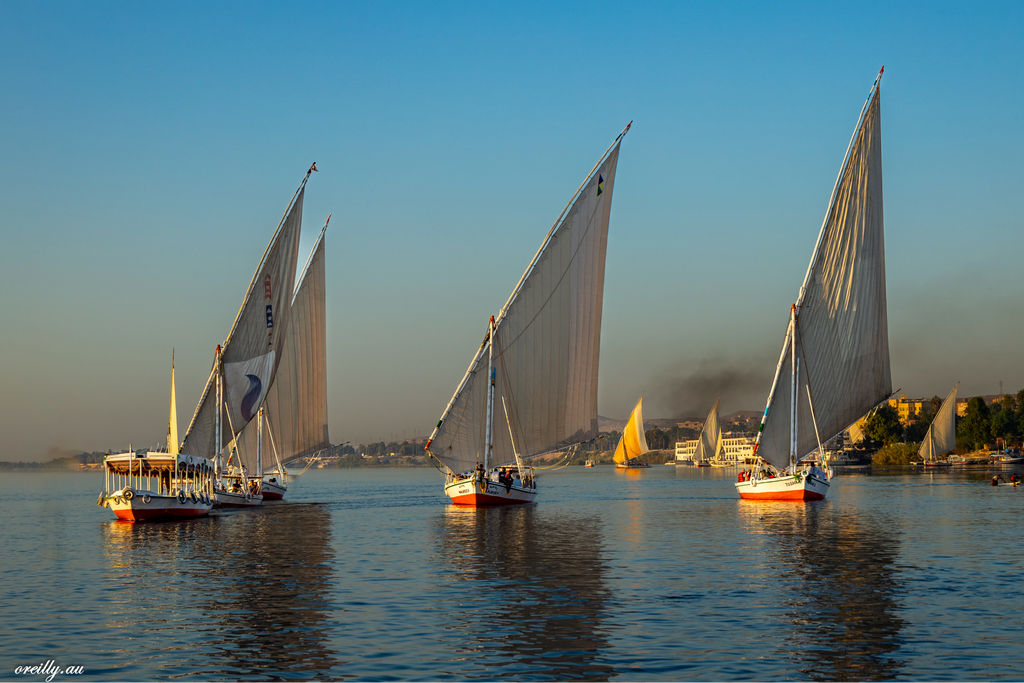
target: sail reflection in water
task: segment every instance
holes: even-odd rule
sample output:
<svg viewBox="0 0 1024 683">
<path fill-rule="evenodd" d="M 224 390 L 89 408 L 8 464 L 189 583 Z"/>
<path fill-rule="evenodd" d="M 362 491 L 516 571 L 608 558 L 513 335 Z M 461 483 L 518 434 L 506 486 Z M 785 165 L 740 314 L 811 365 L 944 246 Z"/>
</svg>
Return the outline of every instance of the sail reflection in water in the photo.
<svg viewBox="0 0 1024 683">
<path fill-rule="evenodd" d="M 842 516 L 836 506 L 824 502 L 796 505 L 786 502 L 741 503 L 740 509 L 741 523 L 747 532 L 764 534 L 771 540 L 766 555 L 775 559 L 771 570 L 792 596 L 781 607 L 793 632 L 781 638 L 787 643 L 779 655 L 793 660 L 793 668 L 814 680 L 878 680 L 894 678 L 902 674 L 905 661 L 895 656 L 904 641 L 902 633 L 907 624 L 900 616 L 904 589 L 896 566 L 901 545 L 891 526 L 867 516 Z"/>
<path fill-rule="evenodd" d="M 559 516 L 557 525 L 545 522 L 535 507 L 480 509 L 462 509 L 449 505 L 432 525 L 440 565 L 449 567 L 451 580 L 441 585 L 443 593 L 437 604 L 446 606 L 444 627 L 458 631 L 462 645 L 456 648 L 450 670 L 441 663 L 438 673 L 463 678 L 577 679 L 607 680 L 616 673 L 607 658 L 609 647 L 604 619 L 605 606 L 611 595 L 602 578 L 607 569 L 602 559 L 601 520 Z"/>
<path fill-rule="evenodd" d="M 184 523 L 135 525 L 115 522 L 103 526 L 110 593 L 107 643 L 117 643 L 117 662 L 110 665 L 120 679 L 178 676 L 209 678 L 277 677 L 286 671 L 289 678 L 324 677 L 331 668 L 342 664 L 324 646 L 333 581 L 330 516 L 318 505 L 281 505 Z"/>
</svg>

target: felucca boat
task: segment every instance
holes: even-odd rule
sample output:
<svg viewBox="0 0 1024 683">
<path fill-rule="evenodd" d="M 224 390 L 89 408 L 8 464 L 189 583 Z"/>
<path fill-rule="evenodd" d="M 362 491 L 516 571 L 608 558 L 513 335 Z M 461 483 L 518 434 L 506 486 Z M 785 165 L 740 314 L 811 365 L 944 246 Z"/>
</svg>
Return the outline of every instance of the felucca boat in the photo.
<svg viewBox="0 0 1024 683">
<path fill-rule="evenodd" d="M 698 467 L 710 467 L 720 456 L 722 444 L 719 420 L 719 409 L 720 397 L 716 401 L 706 419 L 701 431 L 694 456 L 694 465 Z"/>
<path fill-rule="evenodd" d="M 743 499 L 794 500 L 820 500 L 828 494 L 832 475 L 827 463 L 824 469 L 799 462 L 817 449 L 824 459 L 823 445 L 892 394 L 888 341 L 884 253 L 880 108 L 880 70 L 865 101 L 848 148 L 796 303 L 792 305 L 783 347 L 753 450 L 755 465 L 749 473 L 741 472 L 736 487 Z M 782 377 L 789 386 L 788 395 L 780 389 Z"/>
<path fill-rule="evenodd" d="M 629 128 L 628 124 L 606 151 L 555 222 L 497 317 L 491 317 L 483 340 L 424 448 L 445 476 L 445 492 L 454 504 L 481 506 L 534 502 L 538 492 L 534 468 L 524 464 L 530 459 L 560 452 L 597 436 L 597 389 L 604 275 L 610 209 L 620 143 Z"/>
<path fill-rule="evenodd" d="M 626 470 L 648 468 L 651 466 L 641 461 L 640 457 L 649 451 L 643 427 L 642 408 L 642 396 L 630 415 L 616 448 L 613 457 L 617 469 Z"/>
<path fill-rule="evenodd" d="M 262 470 L 262 493 L 264 500 L 281 500 L 287 491 L 288 476 L 286 465 L 295 460 L 318 453 L 330 447 L 327 412 L 326 364 L 325 237 L 330 215 L 312 249 L 301 274 L 290 305 L 290 321 L 282 352 L 281 362 L 262 409 L 263 425 L 273 458 L 273 465 Z M 259 447 L 259 420 L 253 420 L 238 435 L 238 444 L 243 452 L 255 453 Z"/>
<path fill-rule="evenodd" d="M 162 452 L 151 450 L 137 454 L 131 446 L 127 452 L 106 455 L 104 459 L 104 488 L 97 501 L 98 505 L 110 508 L 118 519 L 130 521 L 155 521 L 196 518 L 208 514 L 213 504 L 213 462 L 207 459 L 178 454 L 177 425 L 173 352 L 172 352 L 170 409 L 166 449 Z"/>
<path fill-rule="evenodd" d="M 925 467 L 948 467 L 952 465 L 948 460 L 939 460 L 938 458 L 956 448 L 955 433 L 955 413 L 958 382 L 940 406 L 922 441 L 919 452 Z"/>
<path fill-rule="evenodd" d="M 264 415 L 262 408 L 276 377 L 288 331 L 296 271 L 305 184 L 316 167 L 313 163 L 295 192 L 266 249 L 253 277 L 225 342 L 217 347 L 211 372 L 181 447 L 181 453 L 215 461 L 216 499 L 221 506 L 250 506 L 262 504 L 263 496 Z M 240 430 L 256 419 L 256 447 L 247 450 L 237 437 Z"/>
</svg>

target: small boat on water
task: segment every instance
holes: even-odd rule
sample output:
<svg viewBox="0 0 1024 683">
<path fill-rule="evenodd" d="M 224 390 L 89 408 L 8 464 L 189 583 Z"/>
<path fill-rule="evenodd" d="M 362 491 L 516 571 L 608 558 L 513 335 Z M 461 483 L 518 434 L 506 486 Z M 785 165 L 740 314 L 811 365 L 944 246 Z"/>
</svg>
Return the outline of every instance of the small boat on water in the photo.
<svg viewBox="0 0 1024 683">
<path fill-rule="evenodd" d="M 628 124 L 600 159 L 555 222 L 497 317 L 490 318 L 484 338 L 424 448 L 445 478 L 444 491 L 455 505 L 484 506 L 534 502 L 538 494 L 535 468 L 525 465 L 530 459 L 557 454 L 598 436 L 597 389 L 607 233 L 620 143 L 629 128 Z M 498 466 L 507 472 L 503 482 L 492 481 Z"/>
<path fill-rule="evenodd" d="M 593 459 L 589 459 L 585 461 L 585 467 L 591 467 L 589 468 L 595 467 L 595 462 Z"/>
<path fill-rule="evenodd" d="M 616 468 L 620 470 L 631 470 L 649 468 L 650 465 L 641 461 L 641 456 L 649 451 L 643 427 L 642 408 L 642 396 L 630 415 L 614 452 L 613 460 L 616 464 Z"/>
<path fill-rule="evenodd" d="M 97 500 L 98 505 L 109 508 L 118 519 L 129 521 L 157 521 L 189 519 L 207 515 L 214 503 L 213 490 L 214 463 L 207 459 L 177 454 L 177 427 L 173 353 L 172 351 L 170 411 L 166 452 L 150 451 L 136 453 L 131 446 L 127 452 L 106 455 L 103 462 L 104 476 L 104 487 Z"/>
<path fill-rule="evenodd" d="M 951 467 L 954 463 L 949 459 L 940 461 L 938 458 L 956 448 L 955 435 L 955 411 L 958 382 L 942 403 L 935 415 L 922 441 L 919 451 L 923 463 L 926 468 L 940 468 Z"/>
<path fill-rule="evenodd" d="M 699 436 L 696 450 L 693 455 L 693 464 L 697 467 L 709 467 L 720 460 L 722 449 L 722 439 L 718 413 L 720 401 L 720 396 L 713 406 L 706 419 Z"/>
<path fill-rule="evenodd" d="M 876 78 L 861 111 L 838 176 L 829 203 L 798 298 L 791 308 L 785 339 L 754 446 L 755 466 L 748 472 L 741 472 L 735 485 L 741 499 L 817 501 L 826 497 L 831 483 L 832 471 L 800 462 L 816 450 L 824 455 L 822 446 L 892 394 L 887 325 L 881 169 L 880 84 L 883 68 Z M 784 376 L 790 389 L 787 397 L 779 390 Z"/>
<path fill-rule="evenodd" d="M 295 283 L 305 186 L 312 172 L 317 170 L 314 163 L 307 171 L 278 224 L 254 274 L 226 339 L 216 350 L 213 366 L 181 446 L 181 453 L 215 462 L 215 494 L 218 505 L 244 507 L 262 504 L 263 497 L 265 440 L 273 439 L 266 426 L 265 404 L 281 363 L 288 334 Z M 241 433 L 254 420 L 254 447 L 246 447 L 246 440 L 240 439 Z"/>
</svg>

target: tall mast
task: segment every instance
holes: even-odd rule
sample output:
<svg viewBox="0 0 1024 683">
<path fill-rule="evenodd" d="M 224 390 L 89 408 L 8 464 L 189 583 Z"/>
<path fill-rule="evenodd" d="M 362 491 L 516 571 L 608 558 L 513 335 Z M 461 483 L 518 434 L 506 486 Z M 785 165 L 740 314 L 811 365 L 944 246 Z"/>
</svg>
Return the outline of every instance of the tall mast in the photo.
<svg viewBox="0 0 1024 683">
<path fill-rule="evenodd" d="M 222 424 L 223 416 L 222 412 L 223 400 L 223 390 L 221 356 L 221 346 L 217 345 L 215 357 L 216 386 L 215 389 L 216 396 L 215 431 L 215 446 L 216 450 L 215 455 L 218 476 L 223 469 L 222 454 Z"/>
<path fill-rule="evenodd" d="M 791 387 L 791 428 L 790 451 L 790 467 L 794 465 L 796 460 L 798 425 L 798 408 L 799 360 L 797 356 L 796 345 L 797 328 L 796 321 L 796 306 L 791 307 L 791 327 L 792 333 L 790 337 L 791 351 L 792 382 Z"/>
<path fill-rule="evenodd" d="M 487 399 L 486 422 L 484 457 L 484 470 L 488 471 L 490 456 L 493 445 L 493 418 L 495 383 L 496 368 L 493 363 L 493 348 L 495 325 L 495 319 L 492 315 L 489 322 L 488 345 L 488 373 L 489 381 Z"/>
</svg>

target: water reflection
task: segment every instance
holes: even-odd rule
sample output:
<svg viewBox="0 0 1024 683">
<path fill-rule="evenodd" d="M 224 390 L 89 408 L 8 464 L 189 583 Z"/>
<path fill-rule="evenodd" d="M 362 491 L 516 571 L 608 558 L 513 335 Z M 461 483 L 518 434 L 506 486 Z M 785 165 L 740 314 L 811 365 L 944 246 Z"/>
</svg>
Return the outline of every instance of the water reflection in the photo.
<svg viewBox="0 0 1024 683">
<path fill-rule="evenodd" d="M 842 515 L 836 506 L 824 501 L 806 504 L 758 502 L 740 504 L 741 522 L 748 532 L 768 535 L 774 544 L 768 555 L 774 560 L 773 571 L 792 596 L 785 602 L 786 619 L 793 629 L 781 654 L 793 661 L 799 672 L 815 680 L 883 680 L 900 676 L 905 662 L 894 655 L 905 641 L 901 633 L 907 624 L 900 616 L 903 587 L 895 572 L 900 538 L 885 521 L 866 516 Z"/>
<path fill-rule="evenodd" d="M 462 678 L 484 678 L 608 680 L 615 672 L 604 655 L 609 649 L 604 622 L 604 605 L 610 596 L 602 578 L 607 568 L 601 558 L 601 522 L 597 519 L 559 515 L 557 524 L 547 523 L 534 506 L 475 510 L 448 506 L 432 527 L 441 565 L 450 569 L 450 580 L 442 586 L 438 604 L 446 605 L 442 620 L 458 641 L 451 668 L 440 665 L 445 674 Z"/>
<path fill-rule="evenodd" d="M 332 559 L 330 515 L 321 506 L 283 504 L 182 523 L 150 524 L 108 523 L 103 526 L 110 593 L 108 628 L 123 631 L 121 657 L 126 660 L 116 676 L 124 679 L 126 671 L 154 672 L 167 677 L 183 676 L 275 679 L 284 675 L 289 679 L 322 677 L 341 663 L 322 644 L 326 639 L 333 577 L 329 565 Z"/>
</svg>

